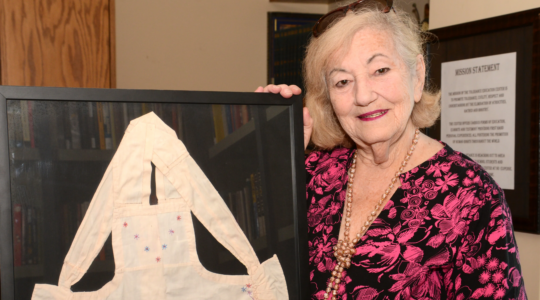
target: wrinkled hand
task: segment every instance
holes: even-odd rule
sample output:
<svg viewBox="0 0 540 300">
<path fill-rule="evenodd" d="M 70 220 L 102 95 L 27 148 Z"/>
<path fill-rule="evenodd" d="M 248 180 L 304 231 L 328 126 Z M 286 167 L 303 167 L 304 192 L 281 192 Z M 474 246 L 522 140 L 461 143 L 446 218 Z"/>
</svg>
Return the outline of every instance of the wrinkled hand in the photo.
<svg viewBox="0 0 540 300">
<path fill-rule="evenodd" d="M 298 86 L 294 85 L 284 85 L 286 84 L 276 85 L 271 84 L 264 87 L 260 86 L 254 91 L 261 93 L 268 93 L 279 94 L 285 98 L 289 98 L 293 95 L 297 95 L 301 94 L 301 90 Z M 304 107 L 303 110 L 304 137 L 304 151 L 307 147 L 308 143 L 309 143 L 313 128 L 313 120 L 311 116 L 307 107 Z"/>
<path fill-rule="evenodd" d="M 294 85 L 284 85 L 286 84 L 276 85 L 271 84 L 264 87 L 260 86 L 254 91 L 257 92 L 270 93 L 277 94 L 279 93 L 282 97 L 286 98 L 290 98 L 293 95 L 297 95 L 301 94 L 301 90 L 298 86 Z"/>
</svg>

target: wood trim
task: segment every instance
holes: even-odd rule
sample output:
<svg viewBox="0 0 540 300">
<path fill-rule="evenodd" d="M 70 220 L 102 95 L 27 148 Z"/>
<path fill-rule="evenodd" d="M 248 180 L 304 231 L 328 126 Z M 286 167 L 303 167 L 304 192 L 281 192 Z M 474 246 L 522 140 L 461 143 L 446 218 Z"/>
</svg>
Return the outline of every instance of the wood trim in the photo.
<svg viewBox="0 0 540 300">
<path fill-rule="evenodd" d="M 6 49 L 6 26 L 5 22 L 6 20 L 5 15 L 4 0 L 0 0 L 0 83 L 1 85 L 5 85 L 5 78 L 6 78 L 4 73 L 6 68 L 5 67 L 3 63 L 7 60 Z"/>
<path fill-rule="evenodd" d="M 110 33 L 109 37 L 110 41 L 110 61 L 109 59 L 110 67 L 110 88 L 116 88 L 117 86 L 116 60 L 116 39 L 115 16 L 115 0 L 110 0 L 109 5 L 109 23 Z"/>
</svg>

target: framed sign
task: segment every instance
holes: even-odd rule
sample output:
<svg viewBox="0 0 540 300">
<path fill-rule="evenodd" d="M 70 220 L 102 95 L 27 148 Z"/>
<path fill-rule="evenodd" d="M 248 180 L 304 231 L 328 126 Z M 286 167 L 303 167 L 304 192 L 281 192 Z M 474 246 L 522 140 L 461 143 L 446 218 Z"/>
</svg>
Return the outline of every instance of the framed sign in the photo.
<svg viewBox="0 0 540 300">
<path fill-rule="evenodd" d="M 442 90 L 442 119 L 428 132 L 431 137 L 451 143 L 452 147 L 467 154 L 480 163 L 488 172 L 494 174 L 495 181 L 500 181 L 511 209 L 515 230 L 540 234 L 539 217 L 539 113 L 540 81 L 540 8 L 512 14 L 434 30 L 432 32 L 438 39 L 428 45 L 428 54 L 430 67 L 429 76 L 431 83 Z M 504 176 L 498 175 L 499 170 L 507 171 Z M 466 144 L 477 144 L 472 148 L 467 148 Z M 471 85 L 467 80 L 474 80 L 476 85 Z M 508 159 L 510 153 L 514 159 Z"/>
<path fill-rule="evenodd" d="M 57 285 L 64 258 L 101 179 L 115 152 L 130 121 L 152 111 L 174 131 L 225 202 L 262 262 L 277 254 L 284 272 L 290 299 L 306 299 L 308 287 L 307 258 L 305 188 L 302 119 L 302 100 L 299 95 L 287 100 L 278 95 L 251 93 L 55 88 L 0 86 L 0 240 L 2 299 L 30 299 L 36 282 Z M 214 273 L 230 275 L 246 274 L 246 268 L 194 218 L 197 255 L 203 267 Z M 72 291 L 96 291 L 111 280 L 116 272 L 110 237 L 81 280 L 73 286 Z M 159 205 L 160 198 L 153 180 L 149 203 Z"/>
</svg>

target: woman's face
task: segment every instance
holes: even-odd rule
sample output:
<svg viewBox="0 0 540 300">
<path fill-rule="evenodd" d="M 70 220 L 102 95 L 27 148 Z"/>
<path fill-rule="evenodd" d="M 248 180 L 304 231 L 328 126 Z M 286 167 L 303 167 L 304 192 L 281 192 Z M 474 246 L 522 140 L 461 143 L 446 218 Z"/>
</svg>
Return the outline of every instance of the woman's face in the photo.
<svg viewBox="0 0 540 300">
<path fill-rule="evenodd" d="M 396 50 L 391 36 L 385 31 L 365 28 L 355 34 L 350 49 L 342 49 L 346 54 L 340 59 L 334 59 L 327 74 L 327 84 L 332 105 L 336 115 L 342 127 L 357 145 L 371 145 L 376 143 L 397 141 L 408 125 L 414 104 L 420 100 L 423 88 L 424 65 L 420 55 L 417 60 L 417 71 L 415 75 L 409 72 Z"/>
</svg>

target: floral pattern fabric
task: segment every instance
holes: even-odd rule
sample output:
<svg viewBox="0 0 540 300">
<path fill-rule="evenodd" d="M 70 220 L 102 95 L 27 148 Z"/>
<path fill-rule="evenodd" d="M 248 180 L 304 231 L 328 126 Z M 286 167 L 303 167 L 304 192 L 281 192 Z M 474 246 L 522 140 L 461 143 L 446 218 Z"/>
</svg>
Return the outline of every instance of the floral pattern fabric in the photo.
<svg viewBox="0 0 540 300">
<path fill-rule="evenodd" d="M 511 215 L 502 190 L 481 166 L 463 154 L 446 146 L 428 160 L 400 176 L 401 186 L 388 201 L 380 214 L 357 245 L 351 267 L 344 271 L 344 277 L 338 290 L 338 300 L 409 299 L 527 299 L 521 272 L 518 249 L 514 237 Z M 331 271 L 336 263 L 332 247 L 337 244 L 346 192 L 347 172 L 351 164 L 354 149 L 338 148 L 329 152 L 315 151 L 306 157 L 308 214 L 308 229 L 311 299 L 323 299 Z"/>
</svg>

